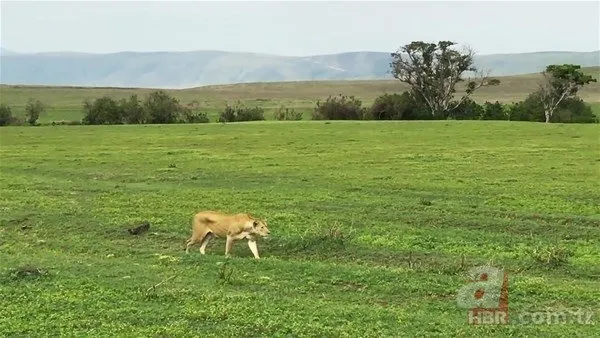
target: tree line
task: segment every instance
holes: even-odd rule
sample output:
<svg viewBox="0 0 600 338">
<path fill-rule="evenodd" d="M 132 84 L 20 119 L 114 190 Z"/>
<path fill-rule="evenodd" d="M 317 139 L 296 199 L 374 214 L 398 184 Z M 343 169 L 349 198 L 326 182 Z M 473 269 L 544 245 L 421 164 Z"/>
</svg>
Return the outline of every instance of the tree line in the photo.
<svg viewBox="0 0 600 338">
<path fill-rule="evenodd" d="M 574 123 L 599 123 L 598 119 L 589 107 L 576 95 L 582 87 L 598 80 L 581 72 L 579 64 L 547 65 L 537 89 L 524 100 L 510 104 L 485 102 L 482 106 L 469 97 L 482 87 L 500 85 L 500 80 L 489 77 L 489 73 L 474 67 L 474 52 L 469 49 L 460 50 L 453 48 L 456 44 L 450 41 L 441 41 L 436 44 L 419 41 L 414 41 L 400 48 L 397 52 L 391 53 L 392 59 L 390 66 L 393 77 L 408 85 L 410 89 L 401 93 L 383 94 L 376 99 L 371 107 L 364 107 L 357 97 L 341 95 L 327 98 L 324 102 L 318 101 L 311 115 L 311 119 L 344 120 L 432 120 L 439 119 L 528 121 Z M 84 102 L 82 124 L 157 124 L 180 123 L 208 123 L 209 119 L 196 100 L 184 105 L 164 91 L 156 90 L 142 100 L 135 94 L 128 99 L 117 101 L 107 96 Z M 260 107 L 246 107 L 238 102 L 235 106 L 228 105 L 219 113 L 218 122 L 231 122 L 264 120 L 264 109 Z M 34 125 L 46 106 L 36 100 L 30 100 L 26 107 L 26 122 Z M 299 120 L 303 118 L 303 113 L 281 107 L 275 114 L 276 120 Z M 23 123 L 13 116 L 9 106 L 0 105 L 0 125 Z M 456 98 L 456 86 L 460 83 L 466 83 L 466 91 Z M 465 73 L 472 74 L 467 79 Z"/>
<path fill-rule="evenodd" d="M 451 110 L 432 113 L 424 102 L 420 102 L 415 97 L 411 96 L 409 90 L 399 94 L 384 94 L 378 97 L 370 107 L 362 107 L 362 101 L 352 96 L 339 95 L 335 97 L 329 97 L 315 108 L 312 114 L 312 119 L 329 120 L 445 120 L 449 119 L 456 120 L 493 120 L 516 121 L 545 122 L 546 118 L 543 103 L 538 94 L 532 93 L 525 100 L 510 104 L 503 104 L 497 101 L 480 104 L 468 98 L 461 101 L 452 101 L 451 104 L 456 106 Z M 598 123 L 599 121 L 588 104 L 578 98 L 568 98 L 561 102 L 549 122 L 566 123 Z"/>
</svg>

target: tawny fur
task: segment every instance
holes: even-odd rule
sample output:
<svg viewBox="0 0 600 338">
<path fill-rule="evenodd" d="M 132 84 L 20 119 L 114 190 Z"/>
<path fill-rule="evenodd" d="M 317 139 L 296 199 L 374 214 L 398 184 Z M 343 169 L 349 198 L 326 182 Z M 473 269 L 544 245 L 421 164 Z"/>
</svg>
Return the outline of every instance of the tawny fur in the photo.
<svg viewBox="0 0 600 338">
<path fill-rule="evenodd" d="M 226 238 L 225 256 L 229 257 L 231 253 L 231 249 L 234 241 L 241 239 L 248 239 L 248 245 L 253 254 L 256 259 L 260 258 L 258 252 L 256 241 L 257 237 L 266 237 L 270 234 L 266 220 L 257 219 L 246 213 L 229 214 L 213 211 L 204 211 L 196 213 L 192 222 L 192 234 L 186 243 L 186 253 L 189 253 L 189 248 L 195 244 L 200 242 L 200 250 L 201 254 L 205 254 L 206 247 L 211 238 L 215 237 L 222 238 Z"/>
</svg>

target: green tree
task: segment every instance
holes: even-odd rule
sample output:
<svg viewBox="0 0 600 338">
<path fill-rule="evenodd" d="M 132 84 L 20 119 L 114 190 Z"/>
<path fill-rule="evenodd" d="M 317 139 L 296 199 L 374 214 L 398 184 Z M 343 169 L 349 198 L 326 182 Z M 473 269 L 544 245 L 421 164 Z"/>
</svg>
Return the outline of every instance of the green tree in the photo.
<svg viewBox="0 0 600 338">
<path fill-rule="evenodd" d="M 480 119 L 485 120 L 507 120 L 509 116 L 508 115 L 503 104 L 501 104 L 498 100 L 493 103 L 486 101 L 483 106 L 484 109 Z"/>
<path fill-rule="evenodd" d="M 544 107 L 545 122 L 549 123 L 554 113 L 564 99 L 575 97 L 579 89 L 590 82 L 596 82 L 597 80 L 591 76 L 583 73 L 579 70 L 582 66 L 571 64 L 565 64 L 561 65 L 549 65 L 543 73 L 544 78 L 540 85 L 538 92 Z"/>
<path fill-rule="evenodd" d="M 437 44 L 418 41 L 413 41 L 392 54 L 391 71 L 394 77 L 402 82 L 407 83 L 412 89 L 412 94 L 418 96 L 426 105 L 433 116 L 442 117 L 448 116 L 449 112 L 459 106 L 474 92 L 481 87 L 500 84 L 499 80 L 489 78 L 487 74 L 477 69 L 474 65 L 474 52 L 468 48 L 462 51 L 451 49 L 456 43 L 449 41 L 441 41 Z M 473 78 L 468 79 L 465 92 L 459 100 L 454 100 L 457 83 L 465 81 L 462 73 L 469 72 L 474 74 Z"/>
<path fill-rule="evenodd" d="M 45 106 L 41 101 L 30 98 L 27 103 L 25 109 L 25 113 L 27 122 L 31 125 L 35 125 L 41 114 L 45 111 L 46 107 Z"/>
<path fill-rule="evenodd" d="M 152 124 L 169 124 L 177 122 L 182 110 L 178 100 L 174 97 L 171 96 L 162 90 L 158 90 L 149 94 L 144 103 L 144 110 L 147 112 L 149 120 L 148 122 Z"/>
</svg>

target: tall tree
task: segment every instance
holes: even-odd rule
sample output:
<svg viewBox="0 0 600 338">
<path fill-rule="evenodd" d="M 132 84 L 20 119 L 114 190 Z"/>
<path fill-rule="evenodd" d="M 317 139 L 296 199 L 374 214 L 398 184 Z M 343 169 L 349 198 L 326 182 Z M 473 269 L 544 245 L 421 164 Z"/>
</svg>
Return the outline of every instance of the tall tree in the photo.
<svg viewBox="0 0 600 338">
<path fill-rule="evenodd" d="M 583 73 L 579 70 L 582 66 L 571 64 L 565 64 L 561 65 L 549 65 L 543 73 L 544 78 L 540 85 L 539 90 L 540 98 L 544 106 L 545 122 L 549 123 L 552 116 L 557 108 L 565 99 L 575 97 L 579 89 L 590 82 L 596 82 L 597 80 L 591 76 Z"/>
<path fill-rule="evenodd" d="M 402 47 L 396 52 L 391 54 L 392 58 L 391 66 L 393 77 L 411 86 L 412 93 L 426 105 L 433 116 L 447 116 L 449 112 L 456 108 L 474 92 L 481 87 L 500 84 L 500 80 L 488 78 L 488 74 L 477 69 L 474 65 L 474 51 L 469 48 L 461 51 L 450 48 L 457 44 L 451 41 L 440 41 L 436 44 L 419 41 L 414 41 Z M 463 73 L 472 72 L 475 76 L 467 81 L 465 93 L 458 101 L 454 100 L 455 88 L 458 83 L 464 81 Z"/>
</svg>

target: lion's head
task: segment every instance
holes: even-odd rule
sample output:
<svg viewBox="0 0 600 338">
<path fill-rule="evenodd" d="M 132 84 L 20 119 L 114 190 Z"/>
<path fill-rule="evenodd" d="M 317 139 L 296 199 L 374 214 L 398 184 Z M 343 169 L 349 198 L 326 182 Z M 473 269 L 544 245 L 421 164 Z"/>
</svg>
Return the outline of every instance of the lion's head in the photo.
<svg viewBox="0 0 600 338">
<path fill-rule="evenodd" d="M 254 219 L 252 223 L 253 234 L 254 233 L 263 237 L 267 237 L 270 233 L 266 220 Z"/>
</svg>

